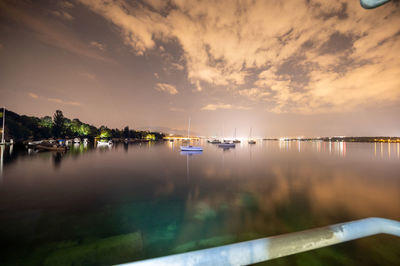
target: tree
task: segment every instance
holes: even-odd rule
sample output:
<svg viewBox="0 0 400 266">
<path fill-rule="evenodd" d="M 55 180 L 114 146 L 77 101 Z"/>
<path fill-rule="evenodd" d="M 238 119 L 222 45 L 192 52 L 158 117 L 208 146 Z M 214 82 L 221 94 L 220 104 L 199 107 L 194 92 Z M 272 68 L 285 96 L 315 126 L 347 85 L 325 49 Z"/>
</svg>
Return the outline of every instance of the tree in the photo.
<svg viewBox="0 0 400 266">
<path fill-rule="evenodd" d="M 123 137 L 125 138 L 129 138 L 129 134 L 130 136 L 129 132 L 129 128 L 130 127 L 126 126 L 123 131 Z"/>
<path fill-rule="evenodd" d="M 63 114 L 61 110 L 56 110 L 56 111 L 53 116 L 53 133 L 55 137 L 59 137 L 63 134 L 64 130 L 64 118 Z"/>
</svg>

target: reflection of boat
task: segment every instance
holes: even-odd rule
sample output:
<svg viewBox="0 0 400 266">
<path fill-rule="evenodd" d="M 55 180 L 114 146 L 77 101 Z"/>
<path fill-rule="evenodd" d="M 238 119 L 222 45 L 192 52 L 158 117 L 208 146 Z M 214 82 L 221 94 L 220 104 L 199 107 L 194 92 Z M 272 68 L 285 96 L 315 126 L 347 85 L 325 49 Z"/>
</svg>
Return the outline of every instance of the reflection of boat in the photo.
<svg viewBox="0 0 400 266">
<path fill-rule="evenodd" d="M 174 142 L 174 140 L 172 139 L 168 140 L 171 142 Z"/>
<path fill-rule="evenodd" d="M 189 145 L 187 146 L 182 146 L 180 147 L 181 151 L 202 151 L 203 149 L 204 148 L 197 146 L 193 146 Z M 188 133 L 188 140 L 190 140 L 190 119 L 189 117 Z"/>
<path fill-rule="evenodd" d="M 180 154 L 183 155 L 195 155 L 202 154 L 203 151 L 201 150 L 197 151 L 181 151 Z"/>
<path fill-rule="evenodd" d="M 222 143 L 218 145 L 218 147 L 223 148 L 235 148 L 236 145 L 233 143 Z"/>
</svg>

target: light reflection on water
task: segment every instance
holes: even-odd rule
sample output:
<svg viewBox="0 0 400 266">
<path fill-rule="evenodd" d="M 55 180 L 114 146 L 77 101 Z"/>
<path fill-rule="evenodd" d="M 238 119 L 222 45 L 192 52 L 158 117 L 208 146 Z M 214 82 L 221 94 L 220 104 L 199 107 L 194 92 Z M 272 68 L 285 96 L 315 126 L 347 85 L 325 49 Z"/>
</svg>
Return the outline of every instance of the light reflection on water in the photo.
<svg viewBox="0 0 400 266">
<path fill-rule="evenodd" d="M 19 262 L 32 265 L 49 264 L 112 264 L 197 249 L 305 229 L 372 216 L 377 216 L 400 220 L 400 169 L 399 144 L 283 141 L 260 141 L 255 145 L 241 143 L 232 149 L 221 149 L 214 145 L 203 142 L 193 144 L 205 146 L 203 154 L 183 153 L 178 150 L 181 142 L 122 144 L 94 149 L 89 146 L 77 145 L 65 154 L 55 153 L 30 153 L 23 151 L 4 152 L 3 181 L 0 190 L 0 232 L 3 237 L 1 255 L 10 266 Z M 273 264 L 302 265 L 331 263 L 346 264 L 396 264 L 399 259 L 399 240 L 388 237 L 376 237 L 277 260 Z"/>
</svg>

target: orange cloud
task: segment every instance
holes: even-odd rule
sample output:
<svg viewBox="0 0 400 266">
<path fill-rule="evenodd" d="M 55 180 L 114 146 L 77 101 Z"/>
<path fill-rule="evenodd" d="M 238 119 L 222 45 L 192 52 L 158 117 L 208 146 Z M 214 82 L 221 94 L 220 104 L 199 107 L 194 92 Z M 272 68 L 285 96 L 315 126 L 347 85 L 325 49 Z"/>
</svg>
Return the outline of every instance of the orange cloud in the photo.
<svg viewBox="0 0 400 266">
<path fill-rule="evenodd" d="M 80 0 L 80 2 L 116 25 L 120 30 L 125 43 L 133 48 L 136 54 L 142 55 L 150 50 L 158 48 L 165 50 L 164 46 L 157 46 L 156 42 L 164 42 L 177 41 L 181 47 L 188 79 L 198 91 L 202 91 L 201 83 L 206 83 L 211 88 L 224 88 L 228 90 L 236 90 L 236 94 L 247 99 L 264 102 L 267 110 L 273 112 L 319 113 L 348 111 L 388 101 L 397 101 L 400 97 L 400 46 L 399 28 L 394 25 L 400 25 L 400 9 L 393 9 L 394 4 L 388 4 L 372 11 L 362 9 L 357 1 L 347 1 L 297 0 L 285 1 L 278 4 L 272 1 L 172 1 L 167 12 L 161 15 L 159 10 L 165 8 L 166 4 L 159 1 L 151 1 L 133 6 L 124 1 L 110 1 Z M 202 109 L 228 109 L 227 105 L 214 104 Z"/>
<path fill-rule="evenodd" d="M 155 89 L 159 91 L 163 91 L 168 93 L 172 95 L 174 95 L 178 93 L 178 91 L 175 86 L 174 86 L 170 84 L 164 83 L 157 83 L 157 84 L 155 88 Z"/>
</svg>

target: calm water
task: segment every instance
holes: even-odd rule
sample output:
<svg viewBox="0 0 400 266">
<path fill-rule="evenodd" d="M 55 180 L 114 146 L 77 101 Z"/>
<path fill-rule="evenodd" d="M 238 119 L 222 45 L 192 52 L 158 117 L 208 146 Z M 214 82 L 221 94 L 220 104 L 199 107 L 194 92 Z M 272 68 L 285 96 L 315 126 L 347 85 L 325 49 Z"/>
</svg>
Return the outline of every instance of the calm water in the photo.
<svg viewBox="0 0 400 266">
<path fill-rule="evenodd" d="M 215 246 L 322 226 L 372 216 L 376 216 L 400 220 L 400 144 L 259 141 L 256 145 L 239 144 L 235 149 L 223 150 L 212 144 L 202 143 L 205 151 L 201 154 L 184 154 L 179 151 L 179 142 L 115 145 L 111 148 L 98 148 L 75 146 L 65 155 L 50 153 L 29 153 L 25 150 L 3 148 L 0 187 L 0 256 L 2 265 L 88 265 L 113 264 Z M 377 236 L 271 261 L 264 264 L 271 265 L 400 265 L 400 239 L 389 236 Z"/>
</svg>

